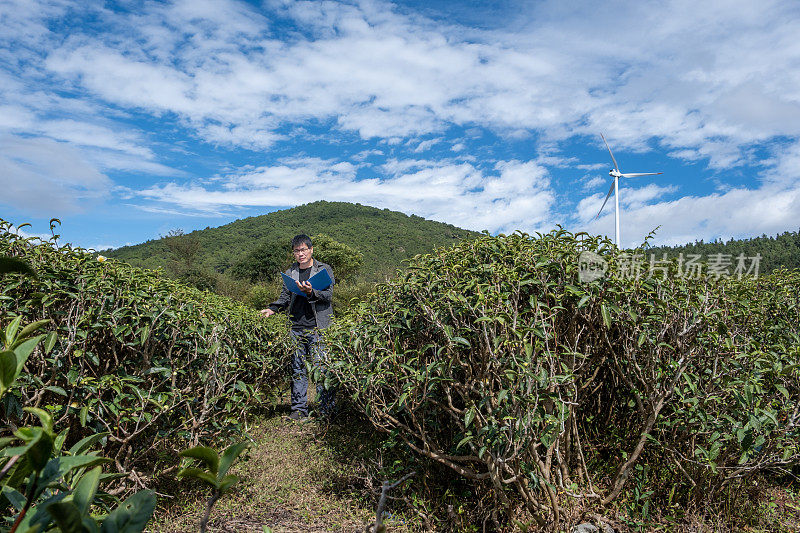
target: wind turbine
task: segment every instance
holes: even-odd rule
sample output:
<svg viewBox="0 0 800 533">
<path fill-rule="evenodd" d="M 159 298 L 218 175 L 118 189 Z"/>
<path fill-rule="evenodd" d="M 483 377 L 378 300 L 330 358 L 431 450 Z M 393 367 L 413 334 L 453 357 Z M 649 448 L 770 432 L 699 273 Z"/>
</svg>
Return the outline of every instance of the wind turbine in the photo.
<svg viewBox="0 0 800 533">
<path fill-rule="evenodd" d="M 621 173 L 616 160 L 602 132 L 601 136 L 608 150 L 614 164 L 614 169 L 609 170 L 609 174 L 614 180 L 604 201 L 597 215 L 593 220 L 598 219 L 610 196 L 613 192 L 615 196 L 615 225 L 616 229 L 615 236 L 615 244 L 620 248 L 620 237 L 619 200 L 618 181 L 620 177 L 628 178 L 663 174 L 662 172 L 648 173 Z"/>
</svg>

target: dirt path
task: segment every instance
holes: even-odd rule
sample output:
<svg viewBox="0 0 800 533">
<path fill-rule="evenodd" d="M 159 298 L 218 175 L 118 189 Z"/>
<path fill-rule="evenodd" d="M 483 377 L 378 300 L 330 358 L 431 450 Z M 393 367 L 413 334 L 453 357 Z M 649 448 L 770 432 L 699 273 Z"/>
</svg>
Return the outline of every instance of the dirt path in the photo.
<svg viewBox="0 0 800 533">
<path fill-rule="evenodd" d="M 359 470 L 356 452 L 349 457 L 339 456 L 330 443 L 352 438 L 346 424 L 323 425 L 316 422 L 296 423 L 276 414 L 261 420 L 250 432 L 257 444 L 249 451 L 249 459 L 236 465 L 232 471 L 242 478 L 237 490 L 221 499 L 214 508 L 208 531 L 219 532 L 262 532 L 265 525 L 275 532 L 361 532 L 374 516 L 374 502 L 370 500 L 363 473 Z M 183 492 L 174 501 L 158 510 L 149 531 L 177 533 L 196 532 L 204 507 L 203 497 L 207 492 L 188 482 L 178 486 Z M 391 531 L 411 531 L 401 522 L 394 521 Z"/>
</svg>

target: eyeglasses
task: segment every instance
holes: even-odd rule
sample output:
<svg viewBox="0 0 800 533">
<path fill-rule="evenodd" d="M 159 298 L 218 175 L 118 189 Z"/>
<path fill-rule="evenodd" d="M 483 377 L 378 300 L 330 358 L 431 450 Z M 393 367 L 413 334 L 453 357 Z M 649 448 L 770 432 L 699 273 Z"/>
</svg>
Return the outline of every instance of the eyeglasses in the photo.
<svg viewBox="0 0 800 533">
<path fill-rule="evenodd" d="M 311 249 L 307 248 L 303 248 L 301 249 L 295 249 L 293 250 L 293 254 L 297 255 L 306 253 L 307 252 Z"/>
</svg>

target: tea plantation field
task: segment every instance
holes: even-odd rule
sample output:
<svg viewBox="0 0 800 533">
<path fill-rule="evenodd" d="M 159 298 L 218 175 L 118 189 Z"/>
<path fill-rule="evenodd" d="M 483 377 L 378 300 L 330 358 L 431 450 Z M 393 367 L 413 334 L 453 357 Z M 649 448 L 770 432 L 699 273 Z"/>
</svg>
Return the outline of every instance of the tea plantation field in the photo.
<svg viewBox="0 0 800 533">
<path fill-rule="evenodd" d="M 263 319 L 255 309 L 222 296 L 190 288 L 163 275 L 67 246 L 20 237 L 0 221 L 0 405 L 4 422 L 0 432 L 0 531 L 305 531 L 353 531 L 371 524 L 383 481 L 411 477 L 390 491 L 383 518 L 391 531 L 568 531 L 581 522 L 623 531 L 682 530 L 794 531 L 800 523 L 800 271 L 780 269 L 758 277 L 683 276 L 674 262 L 655 277 L 617 275 L 627 258 L 606 239 L 559 230 L 543 235 L 483 235 L 414 258 L 405 269 L 338 317 L 325 335 L 330 352 L 328 381 L 338 385 L 341 409 L 334 421 L 317 420 L 301 425 L 285 420 L 289 342 L 284 318 Z M 578 257 L 590 251 L 609 265 L 608 276 L 581 282 Z"/>
</svg>

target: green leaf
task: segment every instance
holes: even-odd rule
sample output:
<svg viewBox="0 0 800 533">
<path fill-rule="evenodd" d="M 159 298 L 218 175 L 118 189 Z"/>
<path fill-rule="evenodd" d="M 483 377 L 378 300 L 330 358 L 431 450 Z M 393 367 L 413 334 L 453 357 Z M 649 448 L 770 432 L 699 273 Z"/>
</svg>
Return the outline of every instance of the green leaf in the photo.
<svg viewBox="0 0 800 533">
<path fill-rule="evenodd" d="M 168 367 L 153 367 L 144 372 L 144 375 L 147 375 L 155 373 L 162 373 L 167 377 L 171 374 L 172 370 Z"/>
<path fill-rule="evenodd" d="M 610 329 L 611 327 L 612 322 L 611 318 L 610 313 L 605 304 L 601 304 L 601 310 L 602 318 L 606 328 Z"/>
<path fill-rule="evenodd" d="M 451 338 L 454 343 L 462 345 L 468 348 L 472 346 L 471 345 L 470 342 L 466 339 L 462 337 L 458 336 Z"/>
<path fill-rule="evenodd" d="M 220 480 L 219 485 L 219 489 L 220 493 L 224 493 L 228 491 L 232 486 L 239 482 L 240 478 L 234 475 L 226 475 Z"/>
<path fill-rule="evenodd" d="M 10 486 L 4 485 L 0 491 L 1 494 L 7 498 L 17 511 L 21 511 L 25 504 L 26 500 L 25 496 Z"/>
<path fill-rule="evenodd" d="M 14 348 L 14 352 L 17 357 L 17 372 L 20 373 L 24 365 L 28 358 L 35 348 L 38 343 L 46 336 L 44 334 L 24 341 L 15 347 Z"/>
<path fill-rule="evenodd" d="M 408 395 L 408 391 L 402 393 L 399 398 L 398 401 L 398 406 L 403 406 L 406 399 L 407 399 Z"/>
<path fill-rule="evenodd" d="M 468 435 L 465 437 L 457 444 L 456 449 L 458 449 L 465 444 L 472 440 L 475 437 L 472 435 Z"/>
<path fill-rule="evenodd" d="M 576 295 L 585 293 L 582 290 L 574 285 L 570 284 L 564 284 L 564 289 L 568 292 Z"/>
<path fill-rule="evenodd" d="M 45 389 L 65 397 L 69 396 L 68 395 L 64 389 L 60 387 L 51 385 L 46 387 L 45 388 Z"/>
<path fill-rule="evenodd" d="M 73 491 L 73 501 L 77 507 L 81 514 L 87 514 L 90 506 L 93 501 L 99 485 L 99 481 L 102 470 L 101 466 L 97 466 L 85 473 L 84 473 L 75 485 Z"/>
<path fill-rule="evenodd" d="M 204 481 L 213 487 L 218 488 L 218 482 L 215 476 L 205 470 L 193 467 L 181 469 L 175 477 L 179 479 L 189 477 Z"/>
<path fill-rule="evenodd" d="M 17 376 L 17 359 L 16 354 L 12 351 L 4 351 L 0 353 L 0 397 L 7 390 L 11 388 Z"/>
<path fill-rule="evenodd" d="M 42 478 L 47 482 L 58 480 L 73 470 L 84 468 L 90 468 L 95 466 L 112 462 L 112 459 L 90 455 L 80 455 L 76 456 L 61 456 L 51 459 L 42 473 Z"/>
<path fill-rule="evenodd" d="M 16 436 L 25 441 L 25 445 L 17 447 L 4 449 L 1 453 L 5 456 L 10 457 L 17 455 L 24 455 L 29 462 L 32 469 L 38 472 L 44 469 L 50 458 L 53 447 L 53 439 L 51 435 L 38 426 L 33 428 L 21 428 L 15 432 Z"/>
<path fill-rule="evenodd" d="M 219 468 L 219 457 L 216 451 L 210 447 L 202 446 L 198 446 L 180 452 L 179 455 L 182 457 L 192 458 L 197 459 L 203 462 L 212 475 L 216 476 Z"/>
<path fill-rule="evenodd" d="M 62 448 L 68 434 L 70 428 L 66 428 L 56 435 L 54 442 L 54 455 L 59 454 Z"/>
<path fill-rule="evenodd" d="M 79 509 L 73 502 L 65 501 L 52 503 L 46 508 L 60 529 L 61 533 L 83 533 L 82 515 Z"/>
<path fill-rule="evenodd" d="M 41 432 L 41 437 L 31 444 L 26 453 L 26 457 L 29 459 L 32 468 L 36 471 L 40 471 L 45 468 L 52 454 L 53 448 L 53 440 L 51 436 L 44 432 Z"/>
<path fill-rule="evenodd" d="M 225 476 L 234 460 L 250 445 L 248 441 L 242 441 L 242 442 L 229 446 L 223 453 L 219 463 L 219 469 L 217 475 L 218 480 Z"/>
<path fill-rule="evenodd" d="M 581 308 L 587 303 L 590 298 L 590 295 L 586 294 L 588 295 L 584 295 L 579 301 L 577 305 L 577 308 Z"/>
<path fill-rule="evenodd" d="M 5 347 L 10 348 L 15 338 L 20 324 L 23 316 L 19 315 L 12 320 L 7 326 L 5 332 Z"/>
<path fill-rule="evenodd" d="M 474 405 L 465 412 L 464 419 L 465 428 L 468 428 L 472 422 L 475 417 L 476 413 Z"/>
<path fill-rule="evenodd" d="M 3 486 L 7 486 L 21 491 L 26 478 L 33 472 L 32 466 L 26 456 L 22 455 L 12 467 L 8 473 L 3 477 L 2 482 Z M 19 455 L 12 453 L 10 454 L 6 453 L 9 449 L 5 448 L 0 455 L 8 456 Z"/>
<path fill-rule="evenodd" d="M 46 355 L 50 353 L 55 345 L 58 339 L 58 335 L 55 331 L 51 331 L 47 336 L 45 340 L 44 347 L 44 352 Z"/>
<path fill-rule="evenodd" d="M 101 432 L 93 434 L 82 439 L 75 444 L 69 449 L 68 453 L 75 456 L 79 455 L 83 453 L 96 443 L 103 439 L 105 437 L 111 433 L 107 432 Z"/>
<path fill-rule="evenodd" d="M 101 533 L 141 533 L 144 529 L 152 516 L 156 505 L 156 496 L 152 490 L 143 490 L 134 494 L 127 499 L 116 509 L 106 517 L 101 526 Z"/>
<path fill-rule="evenodd" d="M 52 416 L 46 411 L 42 409 L 33 407 L 26 407 L 22 409 L 26 412 L 36 415 L 40 420 L 43 429 L 48 433 L 52 435 L 53 433 L 53 423 Z"/>
<path fill-rule="evenodd" d="M 28 337 L 38 330 L 47 325 L 51 322 L 50 319 L 45 319 L 43 320 L 35 321 L 25 326 L 18 334 L 18 338 L 24 338 Z"/>
</svg>

